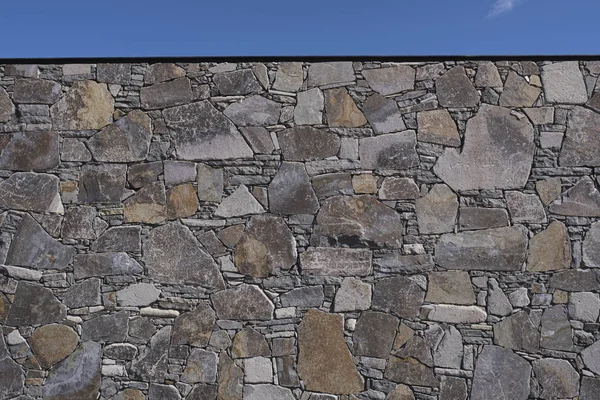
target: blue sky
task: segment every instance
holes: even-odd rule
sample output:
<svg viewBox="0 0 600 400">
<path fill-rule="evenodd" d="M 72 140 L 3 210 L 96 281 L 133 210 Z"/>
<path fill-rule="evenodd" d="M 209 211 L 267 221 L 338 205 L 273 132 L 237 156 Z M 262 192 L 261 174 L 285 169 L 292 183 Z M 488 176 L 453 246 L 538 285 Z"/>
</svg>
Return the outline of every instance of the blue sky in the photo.
<svg viewBox="0 0 600 400">
<path fill-rule="evenodd" d="M 119 0 L 28 0 L 3 2 L 0 17 L 0 57 L 109 57 L 156 56 L 337 55 L 459 55 L 600 54 L 600 25 L 597 21 L 600 10 L 599 0 L 410 0 L 277 0 Z"/>
</svg>

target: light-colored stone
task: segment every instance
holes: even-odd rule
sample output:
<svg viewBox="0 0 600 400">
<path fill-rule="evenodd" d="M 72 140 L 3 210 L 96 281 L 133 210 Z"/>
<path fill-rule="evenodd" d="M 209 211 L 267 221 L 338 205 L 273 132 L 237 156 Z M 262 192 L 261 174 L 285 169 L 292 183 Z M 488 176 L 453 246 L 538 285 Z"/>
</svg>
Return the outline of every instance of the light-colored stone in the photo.
<svg viewBox="0 0 600 400">
<path fill-rule="evenodd" d="M 66 94 L 55 104 L 50 109 L 54 129 L 63 130 L 73 130 L 100 129 L 111 123 L 114 109 L 114 101 L 105 84 L 88 81 L 76 81 Z"/>
<path fill-rule="evenodd" d="M 498 283 L 495 278 L 490 278 L 488 281 L 488 286 L 489 286 L 487 298 L 487 307 L 488 313 L 493 315 L 500 316 L 505 316 L 509 315 L 512 311 L 512 306 L 509 300 L 502 289 L 500 288 Z"/>
<path fill-rule="evenodd" d="M 559 197 L 562 191 L 560 178 L 555 177 L 553 178 L 548 178 L 536 182 L 536 190 L 543 204 L 546 206 Z"/>
<path fill-rule="evenodd" d="M 553 201 L 548 207 L 550 212 L 561 215 L 584 217 L 596 217 L 600 216 L 600 194 L 593 181 L 589 176 L 585 176 L 572 187 L 561 194 L 559 198 Z"/>
<path fill-rule="evenodd" d="M 524 78 L 520 76 L 514 71 L 510 71 L 506 80 L 503 91 L 500 96 L 499 105 L 505 107 L 531 107 L 535 103 L 542 90 L 528 83 Z"/>
<path fill-rule="evenodd" d="M 543 84 L 546 101 L 553 103 L 584 104 L 588 99 L 586 87 L 577 61 L 566 61 L 549 64 L 543 66 L 541 75 Z"/>
<path fill-rule="evenodd" d="M 273 87 L 276 90 L 288 92 L 297 92 L 301 88 L 304 77 L 303 70 L 301 62 L 281 62 L 278 66 Z"/>
<path fill-rule="evenodd" d="M 508 298 L 511 303 L 514 307 L 525 307 L 530 304 L 530 300 L 528 294 L 528 288 L 518 288 L 508 294 Z"/>
<path fill-rule="evenodd" d="M 353 277 L 348 277 L 343 280 L 335 295 L 334 308 L 334 312 L 346 312 L 351 311 L 366 310 L 370 308 L 371 304 L 372 288 L 370 284 L 361 282 L 360 280 Z"/>
<path fill-rule="evenodd" d="M 579 382 L 580 376 L 567 360 L 548 358 L 533 361 L 533 370 L 541 388 L 540 398 L 545 399 L 568 398 L 573 398 L 579 394 Z"/>
<path fill-rule="evenodd" d="M 502 87 L 503 85 L 500 75 L 496 66 L 490 61 L 483 61 L 478 63 L 477 73 L 475 77 L 475 85 L 478 87 Z"/>
<path fill-rule="evenodd" d="M 379 134 L 399 132 L 405 130 L 406 126 L 403 120 L 402 115 L 399 111 L 397 103 L 391 99 L 386 98 L 378 94 L 375 94 L 366 99 L 363 105 L 362 110 L 374 132 Z"/>
<path fill-rule="evenodd" d="M 310 248 L 300 254 L 300 263 L 302 274 L 307 275 L 330 276 L 366 276 L 370 274 L 372 270 L 372 254 L 370 250 L 335 248 Z"/>
<path fill-rule="evenodd" d="M 386 96 L 414 89 L 415 75 L 415 71 L 412 67 L 405 65 L 373 69 L 363 69 L 362 74 L 371 88 L 375 91 L 384 96 Z"/>
<path fill-rule="evenodd" d="M 274 305 L 260 288 L 255 285 L 242 284 L 233 288 L 219 291 L 215 293 L 211 296 L 213 304 L 217 314 L 220 319 L 244 320 L 271 320 L 273 317 Z"/>
<path fill-rule="evenodd" d="M 464 66 L 456 66 L 448 71 L 441 77 L 436 80 L 436 89 L 439 102 L 442 107 L 475 107 L 479 102 L 479 94 L 466 74 Z"/>
<path fill-rule="evenodd" d="M 138 283 L 129 286 L 116 292 L 117 299 L 117 303 L 122 306 L 133 306 L 138 307 L 143 306 L 147 306 L 157 300 L 160 295 L 160 290 L 153 285 L 148 283 Z"/>
<path fill-rule="evenodd" d="M 221 204 L 218 207 L 215 212 L 215 216 L 226 218 L 264 213 L 265 211 L 263 207 L 249 191 L 245 185 L 240 185 L 231 195 L 222 200 Z"/>
<path fill-rule="evenodd" d="M 569 268 L 571 260 L 571 247 L 568 232 L 566 227 L 561 221 L 552 221 L 549 225 L 547 229 L 535 235 L 529 242 L 529 250 L 527 264 L 527 269 L 534 272 L 560 270 Z"/>
<path fill-rule="evenodd" d="M 268 126 L 276 124 L 279 120 L 281 112 L 281 104 L 258 95 L 254 95 L 246 98 L 239 102 L 230 105 L 222 112 L 238 126 Z"/>
<path fill-rule="evenodd" d="M 304 164 L 296 162 L 282 162 L 275 176 L 268 187 L 269 210 L 274 213 L 287 215 L 300 214 L 314 214 L 319 208 L 319 202 L 312 186 Z"/>
<path fill-rule="evenodd" d="M 452 147 L 458 147 L 461 145 L 461 141 L 456 124 L 449 113 L 446 109 L 440 109 L 438 110 L 425 111 L 417 113 L 417 118 L 418 126 L 417 137 L 419 141 L 439 144 Z"/>
<path fill-rule="evenodd" d="M 327 121 L 330 127 L 342 127 L 351 128 L 360 127 L 366 124 L 367 120 L 352 98 L 348 93 L 347 89 L 343 88 L 337 88 L 324 91 L 325 101 L 325 108 L 327 116 Z"/>
<path fill-rule="evenodd" d="M 294 400 L 295 398 L 290 390 L 290 389 L 279 386 L 268 384 L 258 384 L 256 385 L 245 385 L 243 391 L 243 398 L 246 400 Z M 230 398 L 222 398 L 224 400 Z"/>
<path fill-rule="evenodd" d="M 426 195 L 416 200 L 415 205 L 418 224 L 420 234 L 439 234 L 453 231 L 455 226 L 458 209 L 458 202 L 456 194 L 446 185 L 439 184 L 434 186 Z"/>
<path fill-rule="evenodd" d="M 598 294 L 589 292 L 579 292 L 575 293 L 571 293 L 569 297 L 568 311 L 570 318 L 586 322 L 597 322 L 600 311 L 600 299 Z"/>
<path fill-rule="evenodd" d="M 475 304 L 475 297 L 468 272 L 464 271 L 437 271 L 428 273 L 428 282 L 427 293 L 425 300 L 431 303 L 444 303 L 464 305 L 471 305 Z"/>
<path fill-rule="evenodd" d="M 273 366 L 270 359 L 266 357 L 255 357 L 244 359 L 245 381 L 247 383 L 271 383 L 273 380 Z"/>
<path fill-rule="evenodd" d="M 351 82 L 355 80 L 354 69 L 351 62 L 343 62 L 324 62 L 311 64 L 308 71 L 308 86 L 310 87 Z"/>
<path fill-rule="evenodd" d="M 478 323 L 485 322 L 487 318 L 487 313 L 483 308 L 476 306 L 465 306 L 453 305 L 440 304 L 436 305 L 428 306 L 427 320 L 450 323 Z"/>
<path fill-rule="evenodd" d="M 297 103 L 294 112 L 294 120 L 297 125 L 313 125 L 322 123 L 322 117 L 324 106 L 324 99 L 323 94 L 320 89 L 314 88 L 307 91 L 297 92 Z"/>
</svg>

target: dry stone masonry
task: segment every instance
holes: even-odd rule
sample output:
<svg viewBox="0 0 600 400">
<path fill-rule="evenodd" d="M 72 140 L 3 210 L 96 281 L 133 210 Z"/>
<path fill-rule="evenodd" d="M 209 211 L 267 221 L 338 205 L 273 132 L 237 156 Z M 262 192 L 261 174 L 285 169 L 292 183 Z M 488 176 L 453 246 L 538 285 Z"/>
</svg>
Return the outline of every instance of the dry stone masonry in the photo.
<svg viewBox="0 0 600 400">
<path fill-rule="evenodd" d="M 404 62 L 297 61 L 240 62 L 0 65 L 0 399 L 31 400 L 451 400 L 600 399 L 600 79 L 600 61 L 509 61 Z"/>
</svg>

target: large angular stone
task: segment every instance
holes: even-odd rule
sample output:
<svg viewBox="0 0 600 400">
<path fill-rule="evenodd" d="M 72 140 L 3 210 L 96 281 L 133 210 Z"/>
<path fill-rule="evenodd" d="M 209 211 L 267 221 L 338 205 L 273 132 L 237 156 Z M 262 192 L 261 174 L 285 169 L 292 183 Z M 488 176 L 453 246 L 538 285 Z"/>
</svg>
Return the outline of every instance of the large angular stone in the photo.
<svg viewBox="0 0 600 400">
<path fill-rule="evenodd" d="M 302 163 L 282 162 L 275 176 L 269 185 L 268 192 L 270 211 L 274 213 L 289 215 L 298 214 L 313 214 L 319 209 L 319 202 L 312 186 L 304 165 Z"/>
<path fill-rule="evenodd" d="M 477 73 L 475 79 L 475 85 L 478 87 L 502 87 L 503 85 L 500 75 L 497 68 L 492 61 L 483 61 L 478 63 Z"/>
<path fill-rule="evenodd" d="M 527 119 L 519 119 L 511 113 L 510 109 L 483 104 L 475 116 L 467 122 L 464 145 L 460 153 L 455 149 L 447 149 L 438 159 L 434 167 L 434 172 L 455 191 L 478 189 L 515 189 L 524 187 L 529 175 L 533 159 L 535 147 L 533 140 L 533 128 Z"/>
<path fill-rule="evenodd" d="M 441 109 L 437 110 L 425 111 L 417 113 L 418 130 L 417 137 L 419 141 L 439 144 L 452 147 L 458 147 L 461 145 L 461 141 L 456 124 L 449 113 L 446 109 Z"/>
<path fill-rule="evenodd" d="M 100 236 L 92 245 L 92 250 L 98 252 L 141 252 L 141 226 L 122 226 L 120 227 L 111 227 Z"/>
<path fill-rule="evenodd" d="M 56 363 L 62 360 L 74 351 L 78 343 L 79 338 L 76 332 L 71 328 L 65 325 L 57 324 L 49 324 L 37 328 L 29 338 L 29 342 L 42 368 L 47 369 Z"/>
<path fill-rule="evenodd" d="M 379 134 L 397 132 L 407 129 L 399 111 L 397 103 L 393 100 L 389 99 L 377 94 L 368 97 L 363 106 L 363 111 L 374 132 Z"/>
<path fill-rule="evenodd" d="M 234 358 L 242 358 L 271 356 L 271 354 L 268 343 L 263 335 L 250 327 L 246 327 L 235 335 L 231 349 L 231 353 Z"/>
<path fill-rule="evenodd" d="M 586 367 L 590 370 L 596 374 L 600 374 L 600 341 L 596 341 L 596 342 L 582 350 L 580 354 L 583 361 Z"/>
<path fill-rule="evenodd" d="M 292 161 L 306 161 L 320 159 L 335 156 L 337 155 L 340 147 L 340 139 L 336 134 L 330 133 L 310 127 L 294 127 L 278 132 L 277 137 L 285 160 Z"/>
<path fill-rule="evenodd" d="M 362 74 L 371 88 L 375 91 L 384 96 L 386 96 L 414 89 L 415 75 L 415 71 L 412 67 L 405 65 L 400 65 L 398 66 L 388 67 L 376 69 L 365 69 L 361 71 Z"/>
<path fill-rule="evenodd" d="M 117 291 L 116 296 L 118 305 L 123 306 L 131 306 L 136 307 L 147 306 L 154 302 L 159 298 L 161 291 L 151 284 L 147 283 L 136 283 Z"/>
<path fill-rule="evenodd" d="M 302 275 L 333 276 L 366 276 L 372 273 L 372 255 L 370 250 L 339 248 L 311 247 L 300 254 L 300 264 Z"/>
<path fill-rule="evenodd" d="M 38 269 L 54 269 L 61 270 L 66 268 L 71 261 L 76 252 L 75 248 L 63 244 L 57 240 L 52 238 L 29 214 L 25 214 L 10 245 L 5 263 L 9 265 L 20 266 Z"/>
<path fill-rule="evenodd" d="M 361 282 L 360 280 L 353 277 L 348 277 L 343 280 L 335 295 L 334 308 L 334 312 L 342 312 L 363 310 L 367 310 L 371 307 L 372 289 L 370 284 Z"/>
<path fill-rule="evenodd" d="M 541 388 L 540 399 L 570 398 L 574 397 L 579 394 L 579 375 L 569 362 L 565 360 L 549 358 L 535 360 L 532 364 L 534 373 Z"/>
<path fill-rule="evenodd" d="M 415 400 L 414 394 L 409 386 L 403 384 L 399 384 L 390 392 L 389 392 L 385 400 Z"/>
<path fill-rule="evenodd" d="M 324 98 L 322 93 L 317 87 L 306 91 L 297 92 L 297 102 L 294 111 L 294 122 L 298 125 L 313 125 L 322 123 L 322 117 L 324 106 Z"/>
<path fill-rule="evenodd" d="M 433 366 L 445 368 L 459 369 L 461 366 L 463 358 L 462 334 L 453 326 L 450 325 L 442 327 L 432 327 L 438 332 L 434 335 L 435 339 L 432 344 L 433 360 Z"/>
<path fill-rule="evenodd" d="M 93 276 L 118 275 L 134 275 L 143 273 L 144 270 L 140 264 L 126 253 L 122 252 L 105 252 L 107 253 L 89 254 L 77 254 L 74 258 L 74 273 L 76 279 L 81 279 Z"/>
<path fill-rule="evenodd" d="M 62 86 L 54 81 L 32 78 L 28 79 L 19 79 L 15 81 L 13 96 L 13 101 L 17 103 L 44 104 L 53 104 L 60 98 Z"/>
<path fill-rule="evenodd" d="M 213 81 L 220 94 L 225 96 L 236 95 L 246 95 L 252 93 L 256 93 L 260 92 L 262 88 L 253 73 L 251 69 L 244 69 L 228 72 L 218 73 L 213 76 Z"/>
<path fill-rule="evenodd" d="M 130 376 L 135 379 L 153 382 L 162 382 L 167 374 L 168 360 L 168 355 L 171 332 L 171 326 L 165 326 L 153 335 L 147 347 L 134 358 L 129 369 Z"/>
<path fill-rule="evenodd" d="M 99 395 L 101 384 L 101 375 L 102 345 L 87 340 L 80 345 L 70 356 L 55 366 L 51 369 L 43 389 L 43 399 L 48 400 L 95 400 Z"/>
<path fill-rule="evenodd" d="M 16 172 L 0 183 L 0 208 L 29 211 L 55 213 L 62 214 L 64 211 L 59 192 L 59 180 L 56 176 L 45 174 L 41 174 L 30 172 Z"/>
<path fill-rule="evenodd" d="M 499 105 L 503 107 L 531 107 L 535 103 L 541 92 L 541 89 L 530 84 L 524 78 L 520 76 L 514 71 L 510 71 L 506 80 L 503 91 L 500 96 Z"/>
<path fill-rule="evenodd" d="M 364 380 L 358 372 L 343 337 L 343 316 L 336 314 L 330 314 L 314 309 L 310 309 L 303 318 L 298 328 L 298 342 L 299 346 L 298 373 L 301 379 L 303 379 L 307 390 L 336 394 L 349 394 L 361 392 L 364 388 Z"/>
<path fill-rule="evenodd" d="M 196 284 L 212 288 L 224 288 L 224 281 L 213 258 L 202 249 L 190 230 L 186 227 L 177 223 L 172 223 L 155 228 L 151 231 L 143 244 L 143 260 L 148 272 L 148 276 L 159 282 L 164 283 L 178 284 L 182 282 L 189 284 Z"/>
<path fill-rule="evenodd" d="M 258 384 L 256 385 L 248 385 L 244 386 L 243 394 L 243 398 L 247 400 L 294 400 L 295 398 L 290 389 L 279 386 L 268 384 Z"/>
<path fill-rule="evenodd" d="M 364 311 L 357 321 L 355 330 L 353 336 L 353 354 L 355 355 L 382 358 L 387 358 L 391 351 L 399 321 L 396 317 L 384 313 L 371 311 Z"/>
<path fill-rule="evenodd" d="M 135 110 L 125 116 L 93 136 L 87 142 L 88 148 L 96 161 L 107 162 L 123 162 L 142 161 L 147 157 L 152 133 L 151 120 L 145 113 Z"/>
<path fill-rule="evenodd" d="M 592 217 L 600 217 L 600 193 L 596 187 L 593 180 L 588 176 L 584 176 L 571 188 L 561 194 L 560 198 L 551 203 L 548 208 L 551 213 L 569 216 Z"/>
<path fill-rule="evenodd" d="M 468 390 L 466 380 L 463 378 L 454 377 L 450 376 L 442 376 L 440 386 L 439 400 L 467 400 L 468 394 Z"/>
<path fill-rule="evenodd" d="M 446 303 L 464 305 L 470 305 L 475 304 L 475 296 L 468 273 L 465 271 L 437 271 L 428 273 L 428 282 L 427 293 L 425 300 L 431 303 Z"/>
<path fill-rule="evenodd" d="M 575 107 L 569 112 L 566 132 L 559 157 L 559 166 L 582 166 L 595 167 L 600 166 L 600 141 L 599 137 L 600 133 L 600 114 L 583 107 Z"/>
<path fill-rule="evenodd" d="M 568 270 L 557 272 L 552 275 L 549 282 L 549 287 L 571 292 L 590 291 L 595 291 L 600 289 L 600 272 L 597 270 L 568 269 Z"/>
<path fill-rule="evenodd" d="M 435 248 L 436 263 L 446 269 L 501 271 L 519 271 L 525 259 L 527 248 L 527 240 L 523 227 L 506 227 L 453 234 L 443 234 Z"/>
<path fill-rule="evenodd" d="M 127 180 L 133 189 L 138 189 L 146 185 L 158 180 L 159 175 L 163 174 L 163 161 L 158 161 L 156 162 L 134 164 L 129 166 L 127 176 Z"/>
<path fill-rule="evenodd" d="M 168 385 L 158 384 L 153 383 L 150 386 L 148 393 L 148 400 L 180 400 L 181 396 L 179 392 L 176 387 L 172 385 Z"/>
<path fill-rule="evenodd" d="M 483 229 L 504 227 L 509 225 L 508 214 L 505 209 L 497 208 L 469 207 L 461 207 L 459 210 L 459 230 L 479 230 Z"/>
<path fill-rule="evenodd" d="M 262 127 L 241 127 L 240 130 L 242 134 L 252 149 L 255 153 L 264 154 L 271 154 L 275 148 L 271 136 L 269 132 L 266 128 Z"/>
<path fill-rule="evenodd" d="M 204 164 L 198 164 L 197 169 L 198 189 L 198 196 L 200 201 L 221 202 L 223 191 L 223 169 L 213 168 Z"/>
<path fill-rule="evenodd" d="M 579 400 L 595 400 L 600 394 L 600 379 L 583 376 L 581 381 L 580 394 Z"/>
<path fill-rule="evenodd" d="M 415 205 L 418 224 L 420 234 L 437 234 L 451 232 L 454 230 L 458 209 L 458 202 L 456 194 L 446 185 L 439 184 L 434 186 L 426 195 L 416 200 Z"/>
<path fill-rule="evenodd" d="M 298 91 L 302 85 L 304 77 L 303 73 L 302 62 L 281 62 L 278 66 L 273 87 L 273 89 L 282 91 L 291 92 L 293 93 Z"/>
<path fill-rule="evenodd" d="M 79 191 L 78 202 L 83 203 L 119 203 L 124 192 L 126 176 L 127 166 L 122 164 L 108 165 L 91 165 L 87 164 L 82 167 L 79 184 Z"/>
<path fill-rule="evenodd" d="M 526 351 L 531 353 L 535 353 L 539 351 L 540 334 L 538 329 L 539 323 L 534 323 L 527 311 L 520 311 L 507 317 L 494 325 L 493 329 L 494 335 L 494 344 L 498 345 L 505 348 L 509 348 L 518 351 Z"/>
<path fill-rule="evenodd" d="M 20 281 L 17 285 L 15 297 L 10 309 L 6 324 L 15 327 L 26 325 L 48 324 L 63 321 L 66 316 L 66 308 L 53 294 L 51 290 L 38 285 Z"/>
<path fill-rule="evenodd" d="M 97 80 L 100 82 L 123 85 L 129 85 L 131 81 L 131 64 L 127 63 L 102 63 L 97 65 Z"/>
<path fill-rule="evenodd" d="M 567 311 L 565 307 L 561 305 L 558 305 L 545 309 L 541 319 L 541 337 L 540 344 L 541 348 L 564 351 L 573 351 L 573 342 L 571 326 L 567 316 Z"/>
<path fill-rule="evenodd" d="M 59 145 L 58 134 L 54 132 L 41 131 L 43 132 L 18 132 L 0 135 L 0 168 L 15 171 L 43 171 L 57 168 L 60 162 L 59 153 Z"/>
<path fill-rule="evenodd" d="M 353 82 L 355 79 L 352 62 L 324 62 L 311 64 L 308 71 L 308 86 L 310 87 Z"/>
<path fill-rule="evenodd" d="M 560 270 L 569 268 L 571 260 L 571 247 L 566 226 L 561 221 L 552 221 L 549 225 L 547 229 L 535 235 L 529 242 L 529 250 L 527 262 L 527 270 L 536 272 Z M 584 241 L 584 255 L 586 246 Z"/>
<path fill-rule="evenodd" d="M 448 71 L 441 77 L 436 80 L 436 90 L 439 102 L 442 107 L 475 107 L 479 102 L 479 94 L 468 77 L 466 75 L 464 67 L 460 66 L 456 66 Z"/>
<path fill-rule="evenodd" d="M 490 345 L 485 345 L 476 362 L 471 394 L 471 399 L 476 400 L 487 400 L 492 398 L 496 400 L 525 400 L 529 397 L 530 387 L 530 377 L 532 368 L 528 362 L 508 349 Z"/>
<path fill-rule="evenodd" d="M 234 361 L 228 356 L 226 352 L 222 352 L 219 357 L 218 370 L 218 400 L 242 400 L 243 380 L 244 374 L 241 368 L 236 365 Z"/>
<path fill-rule="evenodd" d="M 4 88 L 0 88 L 0 122 L 8 122 L 13 114 L 14 114 L 15 110 L 14 106 L 9 96 L 6 92 Z"/>
<path fill-rule="evenodd" d="M 487 314 L 483 308 L 476 306 L 467 306 L 443 304 L 436 304 L 438 305 L 428 306 L 426 311 L 427 313 L 427 319 L 434 321 L 456 324 L 472 324 L 485 322 L 487 318 Z"/>
<path fill-rule="evenodd" d="M 389 380 L 409 385 L 425 386 L 430 387 L 439 387 L 439 382 L 438 378 L 434 376 L 434 370 L 413 357 L 404 358 L 393 356 L 391 356 L 386 367 L 384 377 Z"/>
<path fill-rule="evenodd" d="M 271 215 L 259 215 L 251 218 L 245 231 L 235 247 L 234 256 L 235 265 L 240 273 L 264 278 L 280 270 L 286 270 L 292 267 L 296 261 L 296 242 L 290 230 L 282 218 Z"/>
<path fill-rule="evenodd" d="M 546 223 L 546 218 L 544 208 L 538 196 L 534 194 L 527 194 L 516 191 L 509 191 L 505 193 L 507 205 L 513 224 L 526 223 Z"/>
<path fill-rule="evenodd" d="M 281 111 L 281 104 L 268 99 L 259 95 L 255 95 L 247 98 L 239 102 L 232 104 L 225 108 L 224 113 L 231 121 L 238 126 L 268 126 L 278 124 Z"/>
<path fill-rule="evenodd" d="M 552 103 L 584 104 L 588 99 L 587 92 L 584 80 L 577 61 L 567 61 L 548 64 L 543 66 L 541 75 L 543 84 L 546 101 Z"/>
<path fill-rule="evenodd" d="M 62 299 L 65 305 L 70 308 L 79 308 L 89 306 L 101 305 L 101 280 L 97 278 L 91 278 L 72 285 L 65 292 Z"/>
<path fill-rule="evenodd" d="M 391 313 L 400 317 L 410 319 L 418 316 L 420 308 L 423 303 L 425 296 L 425 290 L 414 280 L 404 276 L 394 276 L 396 277 L 382 279 L 376 282 L 373 293 L 372 309 Z"/>
<path fill-rule="evenodd" d="M 159 109 L 176 106 L 188 103 L 193 100 L 193 95 L 189 79 L 186 77 L 182 77 L 169 82 L 159 83 L 146 87 L 141 88 L 140 95 L 141 107 L 148 110 Z"/>
<path fill-rule="evenodd" d="M 418 165 L 419 159 L 416 150 L 416 136 L 414 131 L 405 131 L 405 132 L 381 135 L 359 139 L 359 156 L 362 168 L 367 169 L 407 169 Z"/>
<path fill-rule="evenodd" d="M 218 357 L 216 353 L 200 349 L 193 349 L 187 360 L 187 363 L 182 375 L 182 381 L 188 383 L 206 383 L 215 382 L 217 377 L 217 369 Z"/>
<path fill-rule="evenodd" d="M 164 82 L 178 78 L 184 77 L 186 73 L 184 69 L 172 63 L 155 63 L 157 64 L 150 65 L 146 71 L 144 77 L 144 82 L 150 85 L 156 83 Z"/>
<path fill-rule="evenodd" d="M 356 196 L 334 196 L 325 200 L 317 216 L 317 225 L 315 229 L 315 234 L 324 236 L 341 244 L 364 247 L 375 247 L 382 246 L 394 248 L 399 248 L 402 244 L 403 223 L 399 214 L 376 199 L 372 196 L 364 195 Z"/>
<path fill-rule="evenodd" d="M 342 173 L 335 173 L 319 175 L 312 178 L 312 184 L 316 194 L 319 199 L 342 194 L 353 194 L 352 177 L 349 173 L 340 172 Z"/>
<path fill-rule="evenodd" d="M 213 329 L 215 322 L 215 313 L 209 305 L 205 302 L 200 302 L 197 306 L 195 310 L 182 314 L 175 319 L 173 329 L 171 341 L 171 345 L 190 345 L 196 347 L 203 347 L 208 345 Z"/>
<path fill-rule="evenodd" d="M 253 195 L 248 190 L 246 186 L 242 184 L 229 196 L 222 201 L 215 211 L 214 215 L 218 217 L 227 218 L 236 217 L 264 213 L 265 211 L 263 207 Z"/>
<path fill-rule="evenodd" d="M 168 189 L 166 193 L 167 217 L 168 220 L 193 216 L 198 211 L 198 199 L 193 185 L 188 183 L 189 184 L 181 184 Z"/>
<path fill-rule="evenodd" d="M 186 400 L 217 400 L 218 389 L 217 385 L 203 384 L 196 384 L 192 390 L 186 398 Z"/>
<path fill-rule="evenodd" d="M 127 336 L 129 313 L 128 311 L 120 311 L 116 313 L 108 315 L 102 315 L 86 321 L 82 325 L 82 340 L 92 340 L 96 342 L 109 343 L 113 343 L 124 342 Z"/>
<path fill-rule="evenodd" d="M 179 159 L 188 160 L 217 160 L 243 158 L 251 158 L 254 154 L 233 123 L 207 101 L 198 102 L 164 110 L 163 115 L 167 126 L 172 129 L 173 142 Z"/>
<path fill-rule="evenodd" d="M 600 311 L 600 300 L 598 294 L 589 292 L 580 292 L 576 293 L 571 293 L 569 297 L 568 310 L 569 317 L 576 320 L 593 323 L 597 321 Z"/>
<path fill-rule="evenodd" d="M 413 179 L 409 178 L 395 177 L 385 177 L 378 192 L 379 199 L 384 200 L 410 200 L 418 198 L 420 195 L 420 190 Z"/>
<path fill-rule="evenodd" d="M 0 379 L 0 398 L 7 399 L 14 398 L 23 392 L 23 388 L 25 384 L 25 374 L 20 366 L 8 356 L 0 357 L 0 375 L 3 379 Z M 1 345 L 4 348 L 4 339 L 0 337 Z M 16 398 L 21 400 L 21 397 Z M 29 400 L 26 397 L 25 400 Z"/>
<path fill-rule="evenodd" d="M 279 296 L 282 307 L 319 307 L 323 304 L 324 298 L 323 286 L 308 286 L 306 287 L 296 288 Z"/>
<path fill-rule="evenodd" d="M 337 88 L 324 91 L 325 99 L 325 108 L 327 116 L 327 121 L 330 127 L 344 127 L 351 128 L 360 127 L 366 124 L 367 120 L 345 88 Z"/>
<path fill-rule="evenodd" d="M 63 221 L 61 233 L 62 238 L 67 239 L 96 239 L 96 233 L 94 229 L 94 221 L 97 213 L 95 208 L 90 206 L 83 206 L 79 207 L 68 208 Z"/>
<path fill-rule="evenodd" d="M 89 81 L 78 81 L 73 84 L 65 96 L 64 96 L 55 104 L 50 109 L 54 129 L 61 130 L 72 130 L 101 129 L 112 122 L 114 107 L 114 100 L 107 88 L 106 84 L 98 83 Z"/>
<path fill-rule="evenodd" d="M 212 301 L 219 319 L 246 320 L 271 320 L 273 317 L 274 305 L 259 287 L 255 285 L 242 284 L 234 288 L 218 291 L 212 295 Z"/>
<path fill-rule="evenodd" d="M 509 315 L 512 311 L 512 305 L 497 281 L 495 278 L 490 278 L 488 281 L 488 292 L 486 301 L 487 305 L 487 309 L 488 313 L 493 315 L 500 316 L 504 316 Z"/>
</svg>

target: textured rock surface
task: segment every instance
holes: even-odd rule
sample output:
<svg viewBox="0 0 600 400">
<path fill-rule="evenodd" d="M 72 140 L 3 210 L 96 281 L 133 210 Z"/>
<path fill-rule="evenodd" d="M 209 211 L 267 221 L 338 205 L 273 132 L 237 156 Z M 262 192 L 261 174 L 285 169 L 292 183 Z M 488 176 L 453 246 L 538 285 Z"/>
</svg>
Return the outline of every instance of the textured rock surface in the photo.
<svg viewBox="0 0 600 400">
<path fill-rule="evenodd" d="M 277 173 L 269 185 L 268 189 L 269 199 L 269 204 L 272 212 L 280 214 L 313 214 L 318 210 L 319 206 L 317 197 L 311 184 L 305 168 L 301 163 L 283 162 L 280 166 Z"/>
<path fill-rule="evenodd" d="M 507 400 L 527 399 L 529 394 L 530 376 L 532 368 L 529 363 L 519 356 L 515 354 L 510 350 L 495 346 L 485 346 L 477 361 L 473 379 L 473 385 L 471 393 L 471 399 L 487 399 L 491 398 Z"/>
<path fill-rule="evenodd" d="M 6 209 L 12 209 L 28 211 L 56 213 L 62 214 L 64 210 L 59 194 L 59 181 L 56 176 L 45 174 L 39 174 L 31 172 L 19 172 L 12 175 L 0 183 L 0 207 Z"/>
<path fill-rule="evenodd" d="M 361 161 L 361 167 L 365 169 L 406 169 L 418 165 L 418 156 L 415 149 L 416 145 L 416 136 L 414 131 L 406 131 L 399 133 L 392 133 L 369 138 L 359 139 L 359 157 Z"/>
<path fill-rule="evenodd" d="M 257 320 L 271 320 L 274 308 L 272 303 L 266 296 L 257 286 L 244 284 L 232 289 L 223 290 L 216 293 L 211 297 L 218 317 L 222 319 Z"/>
<path fill-rule="evenodd" d="M 64 130 L 101 129 L 112 122 L 112 114 L 114 110 L 114 101 L 105 84 L 102 84 L 91 81 L 81 81 L 74 83 L 64 97 L 50 108 L 50 112 L 53 124 L 55 129 Z"/>
<path fill-rule="evenodd" d="M 56 363 L 62 360 L 73 352 L 77 346 L 79 337 L 72 329 L 65 325 L 57 324 L 49 324 L 37 328 L 30 337 L 29 342 L 42 368 L 47 369 Z"/>
</svg>

